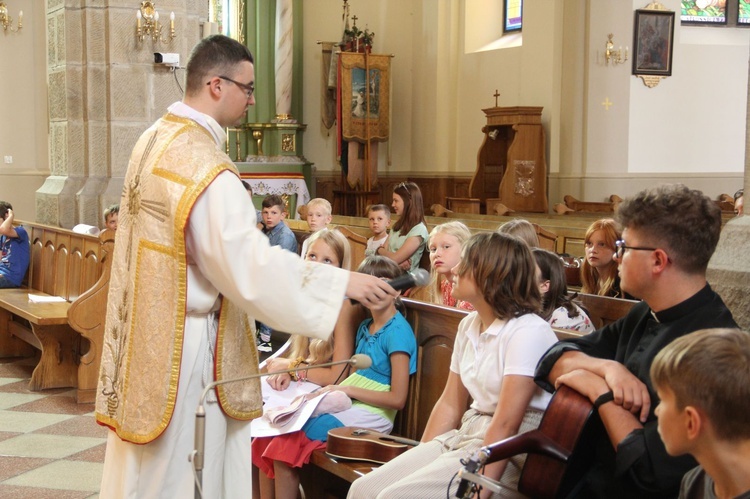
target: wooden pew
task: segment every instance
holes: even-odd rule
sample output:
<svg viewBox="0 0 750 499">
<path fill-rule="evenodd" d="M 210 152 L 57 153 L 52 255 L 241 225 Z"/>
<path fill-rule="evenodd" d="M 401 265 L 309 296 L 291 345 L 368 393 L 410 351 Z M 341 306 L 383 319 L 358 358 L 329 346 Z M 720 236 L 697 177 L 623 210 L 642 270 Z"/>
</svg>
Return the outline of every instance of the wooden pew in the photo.
<svg viewBox="0 0 750 499">
<path fill-rule="evenodd" d="M 464 310 L 421 302 L 408 299 L 402 299 L 406 309 L 406 317 L 413 329 L 417 340 L 417 371 L 410 379 L 408 398 L 404 409 L 397 415 L 392 434 L 416 440 L 421 437 L 432 409 L 441 394 L 448 377 L 450 362 L 458 324 L 468 313 Z M 373 469 L 373 463 L 344 460 L 330 457 L 323 450 L 313 452 L 310 463 L 302 468 L 300 478 L 307 497 L 345 497 L 351 482 Z"/>
<path fill-rule="evenodd" d="M 628 313 L 633 306 L 640 302 L 635 300 L 616 298 L 582 293 L 578 293 L 576 300 L 587 312 L 593 323 L 597 329 L 603 326 L 614 322 Z"/>
<path fill-rule="evenodd" d="M 79 365 L 77 399 L 78 403 L 94 403 L 96 393 L 103 342 L 112 259 L 114 249 L 115 231 L 111 230 L 105 230 L 99 236 L 102 246 L 101 260 L 102 264 L 102 272 L 100 277 L 94 285 L 73 302 L 68 310 L 68 321 L 71 327 L 89 341 L 88 351 L 82 352 Z"/>
<path fill-rule="evenodd" d="M 407 312 L 407 321 L 411 324 L 417 339 L 418 350 L 417 371 L 410 380 L 409 394 L 405 408 L 398 414 L 392 434 L 419 441 L 425 428 L 433 407 L 441 394 L 447 380 L 458 324 L 469 313 L 463 310 L 407 299 L 403 299 Z M 374 469 L 377 465 L 369 462 L 349 460 L 331 457 L 321 449 L 313 453 L 309 464 L 302 467 L 300 475 L 301 483 L 307 497 L 333 497 L 344 498 L 352 481 Z M 553 328 L 559 339 L 568 339 L 581 336 L 581 332 Z"/>
<path fill-rule="evenodd" d="M 94 236 L 75 233 L 69 230 L 34 223 L 18 221 L 18 225 L 23 225 L 29 234 L 30 244 L 30 263 L 25 283 L 20 288 L 0 289 L 0 356 L 35 356 L 35 349 L 41 351 L 40 360 L 33 373 L 28 387 L 33 390 L 62 387 L 95 388 L 98 375 L 98 367 L 94 370 L 89 355 L 89 338 L 84 338 L 71 328 L 68 322 L 68 311 L 72 303 L 99 280 L 103 268 L 101 264 L 101 240 Z M 29 301 L 29 293 L 49 297 L 62 297 L 64 301 L 45 303 L 33 303 Z"/>
</svg>

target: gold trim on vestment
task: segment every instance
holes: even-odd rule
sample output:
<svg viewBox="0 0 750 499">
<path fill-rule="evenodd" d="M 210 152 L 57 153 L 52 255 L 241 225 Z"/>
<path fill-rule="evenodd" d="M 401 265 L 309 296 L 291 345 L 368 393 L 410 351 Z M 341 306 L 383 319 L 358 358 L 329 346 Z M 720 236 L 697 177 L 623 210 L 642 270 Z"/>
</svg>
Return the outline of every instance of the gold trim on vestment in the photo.
<svg viewBox="0 0 750 499">
<path fill-rule="evenodd" d="M 136 443 L 147 443 L 158 437 L 167 427 L 174 411 L 179 379 L 184 337 L 187 291 L 187 264 L 185 231 L 191 211 L 197 199 L 220 173 L 230 171 L 239 177 L 236 167 L 217 146 L 211 134 L 193 121 L 168 114 L 148 130 L 138 141 L 130 161 L 121 208 L 125 221 L 123 235 L 116 243 L 112 280 L 96 410 L 97 421 L 114 429 L 120 438 Z M 215 357 L 216 380 L 226 374 L 237 377 L 257 372 L 258 364 L 250 317 L 221 296 L 217 344 L 222 346 L 222 354 Z M 231 417 L 247 421 L 261 414 L 260 384 L 256 382 L 240 389 L 218 390 L 222 408 Z M 135 262 L 126 265 L 135 249 Z M 225 345 L 233 346 L 227 352 L 223 351 Z M 190 135 L 197 131 L 204 135 Z"/>
</svg>

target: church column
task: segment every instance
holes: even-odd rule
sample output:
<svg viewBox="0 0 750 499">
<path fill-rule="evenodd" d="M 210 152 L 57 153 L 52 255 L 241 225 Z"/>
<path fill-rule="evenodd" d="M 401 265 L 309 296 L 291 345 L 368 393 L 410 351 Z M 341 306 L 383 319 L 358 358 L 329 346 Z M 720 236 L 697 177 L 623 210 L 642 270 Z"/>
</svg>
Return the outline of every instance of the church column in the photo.
<svg viewBox="0 0 750 499">
<path fill-rule="evenodd" d="M 155 0 L 154 4 L 164 27 L 158 41 L 147 36 L 141 41 L 136 36 L 136 14 L 141 2 L 137 0 L 111 0 L 107 2 L 73 2 L 62 0 L 47 0 L 48 61 L 48 77 L 50 120 L 50 175 L 36 194 L 36 221 L 69 228 L 78 223 L 102 226 L 101 212 L 108 205 L 119 202 L 130 153 L 138 137 L 176 101 L 181 100 L 185 71 L 180 69 L 175 75 L 170 67 L 154 64 L 153 52 L 176 53 L 180 55 L 180 66 L 184 68 L 190 51 L 200 37 L 200 23 L 208 17 L 208 2 L 187 2 L 183 0 Z M 175 39 L 169 39 L 170 12 L 175 12 Z"/>
<path fill-rule="evenodd" d="M 745 215 L 731 220 L 724 226 L 718 246 L 709 264 L 708 273 L 708 280 L 714 290 L 718 292 L 732 312 L 735 319 L 741 328 L 750 331 L 750 264 L 750 218 L 746 201 Z M 746 127 L 745 172 L 743 184 L 746 194 L 750 185 L 750 82 L 748 88 Z"/>
<path fill-rule="evenodd" d="M 64 0 L 47 0 L 47 33 L 48 62 L 47 71 L 49 102 L 49 147 L 50 175 L 36 193 L 36 221 L 47 224 L 72 227 L 77 220 L 75 194 L 84 185 L 87 172 L 86 124 L 83 87 L 85 86 L 82 18 L 84 17 L 81 9 L 66 8 Z"/>
<path fill-rule="evenodd" d="M 275 39 L 276 43 L 275 66 L 276 112 L 276 119 L 283 120 L 291 118 L 293 71 L 293 40 L 293 0 L 277 0 L 276 13 L 276 30 Z"/>
</svg>

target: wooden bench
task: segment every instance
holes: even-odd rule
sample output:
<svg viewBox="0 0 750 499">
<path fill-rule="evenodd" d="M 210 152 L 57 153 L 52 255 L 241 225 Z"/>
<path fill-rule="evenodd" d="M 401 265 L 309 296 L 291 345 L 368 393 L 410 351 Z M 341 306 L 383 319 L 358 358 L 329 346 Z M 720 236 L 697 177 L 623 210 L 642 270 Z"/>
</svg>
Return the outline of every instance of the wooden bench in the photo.
<svg viewBox="0 0 750 499">
<path fill-rule="evenodd" d="M 102 273 L 102 241 L 95 236 L 75 233 L 66 229 L 19 221 L 17 225 L 23 225 L 29 234 L 30 246 L 30 262 L 25 282 L 20 288 L 0 289 L 0 356 L 34 356 L 37 350 L 41 352 L 39 361 L 32 375 L 29 385 L 31 390 L 65 387 L 75 387 L 79 389 L 77 401 L 82 402 L 93 395 L 98 378 L 98 357 L 90 347 L 96 339 L 82 336 L 72 329 L 68 322 L 68 312 L 73 303 L 98 281 Z M 48 297 L 62 297 L 64 301 L 41 303 L 29 302 L 29 293 Z"/>
<path fill-rule="evenodd" d="M 582 293 L 578 293 L 576 300 L 587 312 L 594 325 L 597 329 L 613 322 L 626 315 L 635 304 L 640 302 L 635 300 L 616 298 Z"/>
<path fill-rule="evenodd" d="M 469 312 L 461 310 L 403 298 L 407 313 L 406 317 L 416 334 L 418 348 L 417 371 L 410 380 L 409 394 L 405 408 L 398 414 L 392 434 L 416 440 L 421 438 L 432 410 L 443 390 L 449 373 L 450 362 L 458 324 Z M 346 497 L 351 482 L 378 466 L 369 462 L 348 460 L 331 457 L 321 449 L 312 454 L 310 464 L 303 466 L 300 473 L 301 483 L 307 497 Z M 619 308 L 610 308 L 608 312 L 595 308 L 608 320 L 614 319 L 615 310 L 625 315 L 636 301 L 619 299 Z M 581 337 L 583 333 L 557 328 L 552 328 L 559 340 Z M 596 298 L 585 301 L 590 305 L 610 302 Z"/>
<path fill-rule="evenodd" d="M 406 299 L 402 299 L 406 309 L 406 317 L 413 329 L 417 340 L 417 372 L 410 378 L 409 391 L 405 408 L 399 412 L 395 422 L 392 434 L 416 440 L 421 437 L 432 409 L 440 396 L 447 379 L 456 334 L 459 322 L 467 315 L 467 311 Z M 313 452 L 310 463 L 302 468 L 300 477 L 306 496 L 310 498 L 327 497 L 345 497 L 351 482 L 374 468 L 372 463 L 339 459 L 328 456 L 323 450 Z"/>
</svg>

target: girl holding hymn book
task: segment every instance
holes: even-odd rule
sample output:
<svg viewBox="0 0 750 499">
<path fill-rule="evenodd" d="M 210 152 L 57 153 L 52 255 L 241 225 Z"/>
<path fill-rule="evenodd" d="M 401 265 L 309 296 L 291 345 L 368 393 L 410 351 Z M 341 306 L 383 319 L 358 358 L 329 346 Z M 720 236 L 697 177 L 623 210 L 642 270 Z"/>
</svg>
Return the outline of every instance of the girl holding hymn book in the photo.
<svg viewBox="0 0 750 499">
<path fill-rule="evenodd" d="M 320 390 L 321 395 L 332 391 L 328 397 L 336 395 L 336 399 L 342 398 L 349 402 L 348 409 L 339 399 L 331 412 L 312 416 L 303 426 L 302 430 L 273 437 L 254 438 L 252 444 L 252 461 L 260 470 L 260 499 L 297 499 L 299 485 L 298 468 L 308 461 L 313 451 L 326 447 L 328 431 L 334 428 L 349 426 L 357 426 L 385 433 L 390 433 L 397 410 L 402 409 L 406 402 L 410 375 L 416 372 L 416 341 L 413 331 L 403 315 L 397 311 L 397 299 L 379 308 L 369 308 L 372 316 L 361 323 L 356 334 L 356 354 L 367 354 L 373 360 L 370 367 L 357 370 L 339 384 L 331 384 Z M 395 263 L 383 257 L 373 256 L 364 260 L 357 271 L 392 280 L 402 272 Z"/>
<path fill-rule="evenodd" d="M 537 428 L 551 397 L 534 383 L 533 376 L 538 359 L 557 340 L 548 323 L 537 315 L 541 301 L 534 260 L 526 243 L 515 237 L 497 233 L 480 233 L 472 236 L 464 246 L 460 263 L 453 270 L 454 278 L 453 297 L 470 302 L 476 308 L 459 325 L 452 356 L 449 376 L 442 394 L 431 413 L 423 435 L 421 444 L 353 482 L 348 497 L 354 499 L 405 497 L 454 497 L 459 481 L 454 478 L 463 466 L 461 461 L 471 457 L 477 449 L 511 436 Z M 525 455 L 486 465 L 482 474 L 503 484 L 503 497 L 523 497 L 516 491 L 519 477 L 525 459 Z M 480 497 L 490 497 L 485 489 Z"/>
</svg>

